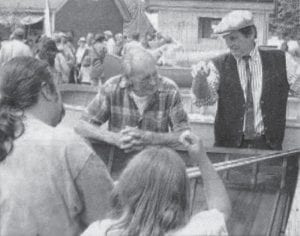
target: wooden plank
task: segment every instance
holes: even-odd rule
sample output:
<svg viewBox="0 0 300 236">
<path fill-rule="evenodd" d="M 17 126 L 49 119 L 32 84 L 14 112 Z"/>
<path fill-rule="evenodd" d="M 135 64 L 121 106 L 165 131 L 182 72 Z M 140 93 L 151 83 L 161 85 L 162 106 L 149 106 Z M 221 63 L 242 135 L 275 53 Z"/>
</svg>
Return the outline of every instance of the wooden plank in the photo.
<svg viewBox="0 0 300 236">
<path fill-rule="evenodd" d="M 253 222 L 255 221 L 260 204 L 262 193 L 258 192 L 245 191 L 241 191 L 238 197 L 234 202 L 233 200 L 233 209 L 231 217 L 229 221 L 228 222 L 228 227 L 229 235 L 250 235 L 250 233 L 253 227 Z"/>
<path fill-rule="evenodd" d="M 246 195 L 247 197 L 245 203 L 245 213 L 247 216 L 244 226 L 240 235 L 244 234 L 245 235 L 250 235 L 253 225 L 254 220 L 255 221 L 260 203 L 262 193 L 258 192 L 256 192 L 246 191 L 247 195 Z"/>
<path fill-rule="evenodd" d="M 270 214 L 270 218 L 271 220 L 269 225 L 268 230 L 266 235 L 274 235 L 271 233 L 276 232 L 276 234 L 277 236 L 279 232 L 281 227 L 281 223 L 279 226 L 278 224 L 281 220 L 282 216 L 281 218 L 280 212 L 281 214 L 283 210 L 282 198 L 282 195 L 279 190 L 276 195 L 276 199 L 275 199 L 273 208 L 271 213 Z"/>
<path fill-rule="evenodd" d="M 258 155 L 265 154 L 265 155 L 278 152 L 278 151 L 267 150 L 251 149 L 234 148 L 230 148 L 214 147 L 208 147 L 206 148 L 207 152 L 212 153 L 216 153 L 227 154 L 225 153 L 234 154 L 239 154 L 244 156 L 247 155 Z"/>
<path fill-rule="evenodd" d="M 261 235 L 266 235 L 267 233 L 272 220 L 270 215 L 273 213 L 271 213 L 274 209 L 274 204 L 277 198 L 276 194 L 266 193 L 261 193 L 261 197 L 259 201 L 258 211 L 257 211 L 255 220 L 253 221 L 252 228 L 249 234 L 254 236 Z"/>
<path fill-rule="evenodd" d="M 298 172 L 298 176 L 297 183 L 293 199 L 290 213 L 287 225 L 285 235 L 289 236 L 300 235 L 300 226 L 299 228 L 300 222 L 300 179 L 299 170 Z"/>
<path fill-rule="evenodd" d="M 282 224 L 280 232 L 282 236 L 283 235 L 284 235 L 287 224 L 288 219 L 289 215 L 290 206 L 292 202 L 292 198 L 294 198 L 288 194 L 287 193 L 287 198 L 285 206 L 285 211 L 284 209 Z"/>
<path fill-rule="evenodd" d="M 286 213 L 286 211 L 288 204 L 288 194 L 284 192 L 283 191 L 280 195 L 280 197 L 276 208 L 277 210 L 275 215 L 274 216 L 274 220 L 272 226 L 271 226 L 269 235 L 280 235 L 282 232 L 284 222 L 284 218 Z"/>
<path fill-rule="evenodd" d="M 229 220 L 228 219 L 227 225 L 229 233 L 229 235 L 241 235 L 243 231 L 245 223 L 247 220 L 248 213 L 247 215 L 244 207 L 245 207 L 244 203 L 246 198 L 246 192 L 244 191 L 240 191 L 240 192 L 236 197 L 236 199 L 232 199 L 232 213 Z"/>
</svg>

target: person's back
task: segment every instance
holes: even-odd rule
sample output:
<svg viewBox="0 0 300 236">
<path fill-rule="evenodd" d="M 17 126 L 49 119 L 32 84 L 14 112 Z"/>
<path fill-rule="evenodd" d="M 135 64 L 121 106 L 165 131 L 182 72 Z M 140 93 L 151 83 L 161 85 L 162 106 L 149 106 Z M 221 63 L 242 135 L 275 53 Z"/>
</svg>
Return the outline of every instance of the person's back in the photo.
<svg viewBox="0 0 300 236">
<path fill-rule="evenodd" d="M 163 236 L 218 236 L 224 236 L 228 235 L 225 222 L 223 213 L 222 213 L 215 209 L 212 210 L 204 211 L 197 214 L 192 217 L 188 223 L 188 224 L 183 227 L 167 233 Z M 119 222 L 110 219 L 106 219 L 106 220 L 94 222 L 82 236 L 118 236 L 122 234 L 123 230 L 119 229 L 111 230 L 111 228 Z"/>
<path fill-rule="evenodd" d="M 64 110 L 60 95 L 57 90 L 53 77 L 48 69 L 48 63 L 29 57 L 19 57 L 13 59 L 4 65 L 0 73 L 0 156 L 0 236 L 55 235 L 77 235 L 84 230 L 86 226 L 95 220 L 104 217 L 108 207 L 108 199 L 112 186 L 112 181 L 103 162 L 95 154 L 85 142 L 71 130 L 61 127 L 54 128 L 62 119 Z"/>
<path fill-rule="evenodd" d="M 93 207 L 97 215 L 89 213 L 83 217 L 83 222 L 80 222 L 80 215 L 84 213 L 85 202 L 83 201 L 78 183 L 82 178 L 81 172 L 91 160 L 91 158 L 98 158 L 92 156 L 92 152 L 88 146 L 83 140 L 72 132 L 61 128 L 55 128 L 48 126 L 33 118 L 28 118 L 25 123 L 25 132 L 20 138 L 15 141 L 13 152 L 4 162 L 0 163 L 0 206 L 1 210 L 0 225 L 0 235 L 78 235 L 90 221 L 101 217 L 107 210 L 100 205 Z M 105 205 L 111 186 L 110 178 L 106 171 L 104 163 L 102 167 L 100 162 L 99 170 L 103 178 L 96 181 L 101 181 L 103 191 L 102 200 Z"/>
<path fill-rule="evenodd" d="M 2 65 L 13 58 L 17 57 L 26 56 L 33 56 L 33 54 L 29 46 L 19 40 L 13 39 L 13 40 L 3 43 L 0 52 L 0 64 Z"/>
</svg>

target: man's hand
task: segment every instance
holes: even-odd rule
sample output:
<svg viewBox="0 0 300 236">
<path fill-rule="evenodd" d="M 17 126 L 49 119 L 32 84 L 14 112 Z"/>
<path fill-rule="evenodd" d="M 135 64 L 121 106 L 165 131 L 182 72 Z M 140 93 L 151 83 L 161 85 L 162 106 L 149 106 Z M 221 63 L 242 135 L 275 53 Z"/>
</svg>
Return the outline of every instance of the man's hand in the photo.
<svg viewBox="0 0 300 236">
<path fill-rule="evenodd" d="M 149 132 L 141 130 L 136 127 L 129 127 L 127 126 L 126 128 L 122 130 L 118 133 L 116 133 L 115 140 L 115 145 L 124 150 L 124 152 L 129 152 L 142 150 L 146 144 L 149 144 L 149 139 L 148 134 Z"/>
<path fill-rule="evenodd" d="M 192 70 L 191 75 L 192 73 L 193 78 L 207 78 L 210 73 L 210 69 L 206 61 L 201 61 L 197 64 L 192 66 Z"/>
<path fill-rule="evenodd" d="M 121 150 L 131 149 L 135 142 L 131 136 L 127 134 L 122 133 L 122 131 L 121 131 L 117 133 L 113 133 L 113 144 L 117 146 L 118 148 L 123 149 Z"/>
<path fill-rule="evenodd" d="M 204 148 L 202 143 L 198 137 L 189 131 L 184 131 L 179 138 L 179 140 L 187 149 L 191 155 L 190 156 L 192 157 L 192 161 L 197 164 L 199 164 L 199 158 L 201 158 L 201 154 L 204 152 Z"/>
</svg>

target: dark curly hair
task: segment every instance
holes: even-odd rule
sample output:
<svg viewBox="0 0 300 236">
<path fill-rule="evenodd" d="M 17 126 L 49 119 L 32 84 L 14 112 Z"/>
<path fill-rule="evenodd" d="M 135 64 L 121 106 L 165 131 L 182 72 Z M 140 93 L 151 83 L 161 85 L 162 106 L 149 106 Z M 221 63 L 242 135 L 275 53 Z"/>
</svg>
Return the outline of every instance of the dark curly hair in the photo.
<svg viewBox="0 0 300 236">
<path fill-rule="evenodd" d="M 54 82 L 50 72 L 48 69 L 48 64 L 31 57 L 16 57 L 5 64 L 0 71 L 0 162 L 6 158 L 13 149 L 13 144 L 14 140 L 22 135 L 24 131 L 23 119 L 25 110 L 37 103 L 39 94 L 43 85 L 45 82 L 54 93 L 56 91 Z"/>
</svg>

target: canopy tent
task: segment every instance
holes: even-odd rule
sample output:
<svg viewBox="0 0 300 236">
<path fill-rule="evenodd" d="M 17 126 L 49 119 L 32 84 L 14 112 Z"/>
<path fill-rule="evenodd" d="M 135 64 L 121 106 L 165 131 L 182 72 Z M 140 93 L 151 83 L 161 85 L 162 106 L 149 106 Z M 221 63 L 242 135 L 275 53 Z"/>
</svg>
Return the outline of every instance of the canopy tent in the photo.
<svg viewBox="0 0 300 236">
<path fill-rule="evenodd" d="M 14 13 L 12 14 L 1 14 L 0 17 L 0 24 L 5 25 L 11 25 L 17 23 L 21 25 L 30 25 L 35 24 L 43 20 L 44 16 L 43 14 L 21 13 L 23 14 Z"/>
</svg>

